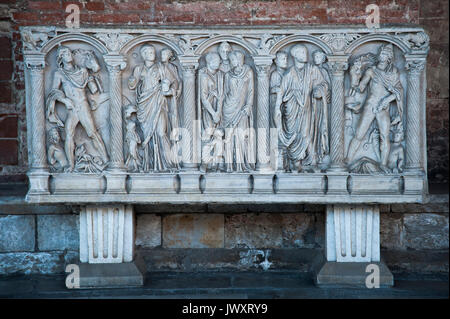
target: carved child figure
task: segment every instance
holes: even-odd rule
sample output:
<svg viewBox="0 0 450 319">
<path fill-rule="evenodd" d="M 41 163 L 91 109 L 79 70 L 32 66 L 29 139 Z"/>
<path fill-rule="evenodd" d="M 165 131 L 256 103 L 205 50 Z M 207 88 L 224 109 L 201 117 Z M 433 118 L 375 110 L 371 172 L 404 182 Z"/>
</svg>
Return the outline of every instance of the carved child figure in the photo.
<svg viewBox="0 0 450 319">
<path fill-rule="evenodd" d="M 391 147 L 388 162 L 388 167 L 392 172 L 396 174 L 403 171 L 404 161 L 404 148 L 402 144 L 401 144 L 404 138 L 404 134 L 403 130 L 400 124 L 397 129 L 393 130 L 393 142 L 391 143 Z"/>
<path fill-rule="evenodd" d="M 56 170 L 64 169 L 68 166 L 68 162 L 63 148 L 60 143 L 61 139 L 57 128 L 54 127 L 48 131 L 49 139 L 49 146 L 47 154 L 49 164 Z"/>
<path fill-rule="evenodd" d="M 136 132 L 136 125 L 134 121 L 128 120 L 126 127 L 126 135 L 125 139 L 128 146 L 128 154 L 127 159 L 125 164 L 129 171 L 138 172 L 141 165 L 141 159 L 138 150 L 138 145 L 142 142 L 139 136 Z"/>
<path fill-rule="evenodd" d="M 203 147 L 202 158 L 202 164 L 200 168 L 201 171 L 204 172 L 208 169 L 213 171 L 222 170 L 224 169 L 224 140 L 223 142 L 224 130 L 222 129 L 215 129 L 213 135 L 211 142 L 207 144 Z"/>
</svg>

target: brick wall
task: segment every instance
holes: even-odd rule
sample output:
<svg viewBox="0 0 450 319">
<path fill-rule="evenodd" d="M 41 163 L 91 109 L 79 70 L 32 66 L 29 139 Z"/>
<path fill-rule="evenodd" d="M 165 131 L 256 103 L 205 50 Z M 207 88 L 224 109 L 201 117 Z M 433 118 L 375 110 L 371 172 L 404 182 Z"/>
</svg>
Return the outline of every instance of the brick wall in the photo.
<svg viewBox="0 0 450 319">
<path fill-rule="evenodd" d="M 428 168 L 430 183 L 448 183 L 448 132 L 449 114 L 448 110 L 449 86 L 448 56 L 449 16 L 448 2 L 444 0 L 397 0 L 367 1 L 345 0 L 267 1 L 224 1 L 210 0 L 204 1 L 132 0 L 76 1 L 57 0 L 53 1 L 0 0 L 0 181 L 10 181 L 25 180 L 24 175 L 27 164 L 27 153 L 22 45 L 18 28 L 23 25 L 51 25 L 64 26 L 66 5 L 73 3 L 79 4 L 81 11 L 80 22 L 82 26 L 133 25 L 139 26 L 172 25 L 214 25 L 329 24 L 363 24 L 365 20 L 365 8 L 367 4 L 376 3 L 380 6 L 381 23 L 415 23 L 424 26 L 431 38 L 431 50 L 428 64 L 427 121 L 428 155 Z"/>
</svg>

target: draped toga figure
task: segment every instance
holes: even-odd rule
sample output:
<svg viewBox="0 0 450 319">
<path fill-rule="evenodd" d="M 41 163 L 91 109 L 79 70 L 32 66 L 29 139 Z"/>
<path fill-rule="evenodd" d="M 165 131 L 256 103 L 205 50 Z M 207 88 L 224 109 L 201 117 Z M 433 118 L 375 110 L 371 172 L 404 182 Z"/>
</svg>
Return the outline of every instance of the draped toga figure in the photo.
<svg viewBox="0 0 450 319">
<path fill-rule="evenodd" d="M 248 171 L 254 168 L 254 164 L 253 121 L 254 78 L 252 69 L 247 65 L 244 64 L 244 53 L 240 51 L 232 51 L 229 56 L 231 67 L 231 71 L 225 74 L 225 97 L 223 107 L 223 117 L 222 122 L 225 129 L 225 159 L 227 172 L 233 172 L 233 163 L 236 162 L 236 172 Z"/>
<path fill-rule="evenodd" d="M 129 79 L 128 84 L 131 90 L 136 89 L 137 118 L 143 131 L 144 139 L 142 143 L 144 150 L 144 171 L 147 172 L 152 168 L 156 171 L 167 171 L 173 167 L 173 158 L 169 136 L 169 125 L 168 102 L 162 91 L 162 83 L 165 79 L 163 70 L 161 64 L 156 62 L 156 53 L 155 48 L 151 45 L 144 45 L 140 50 L 144 63 L 135 67 L 132 74 Z"/>
<path fill-rule="evenodd" d="M 203 154 L 210 148 L 209 144 L 213 143 L 212 138 L 217 128 L 218 130 L 222 117 L 222 109 L 224 97 L 224 76 L 223 72 L 219 70 L 220 66 L 220 55 L 214 52 L 211 52 L 206 55 L 206 67 L 199 70 L 199 94 L 198 94 L 201 106 L 200 112 L 201 112 L 202 144 L 202 159 L 205 155 L 207 157 L 211 154 Z M 201 170 L 205 172 L 206 168 L 202 160 Z"/>
<path fill-rule="evenodd" d="M 295 168 L 301 171 L 303 166 L 314 166 L 317 162 L 317 155 L 314 144 L 315 124 L 315 117 L 314 110 L 318 108 L 313 104 L 328 94 L 328 85 L 318 67 L 311 64 L 307 63 L 308 53 L 307 48 L 303 45 L 295 45 L 290 51 L 295 63 L 286 73 L 283 78 L 275 107 L 277 127 L 280 128 L 279 133 L 279 141 L 285 147 L 288 165 L 285 168 L 288 172 Z"/>
</svg>

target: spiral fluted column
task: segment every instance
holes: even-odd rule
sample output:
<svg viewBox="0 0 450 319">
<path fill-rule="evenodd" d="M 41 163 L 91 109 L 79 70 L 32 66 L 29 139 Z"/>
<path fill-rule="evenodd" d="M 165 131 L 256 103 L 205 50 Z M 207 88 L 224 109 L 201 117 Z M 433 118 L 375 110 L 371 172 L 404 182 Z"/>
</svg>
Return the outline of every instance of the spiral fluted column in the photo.
<svg viewBox="0 0 450 319">
<path fill-rule="evenodd" d="M 195 73 L 198 66 L 198 57 L 180 57 L 181 67 L 182 67 L 183 85 L 183 90 L 182 94 L 183 98 L 183 125 L 182 148 L 182 154 L 183 168 L 190 170 L 197 168 L 198 164 L 198 160 L 194 154 L 194 140 L 195 136 L 194 127 L 194 122 L 196 119 L 196 98 Z"/>
<path fill-rule="evenodd" d="M 408 71 L 407 80 L 408 85 L 406 107 L 406 168 L 409 170 L 420 170 L 422 166 L 421 163 L 421 134 L 422 130 L 421 125 L 421 101 L 420 97 L 421 93 L 421 75 L 427 62 L 423 59 L 407 59 L 406 66 L 405 66 Z"/>
<path fill-rule="evenodd" d="M 104 60 L 108 69 L 109 77 L 110 105 L 110 159 L 109 170 L 124 170 L 123 141 L 123 133 L 122 100 L 122 83 L 121 72 L 126 66 L 126 61 L 124 57 L 117 55 L 105 55 Z"/>
<path fill-rule="evenodd" d="M 270 168 L 270 110 L 270 70 L 273 60 L 272 56 L 258 56 L 254 58 L 257 74 L 257 119 L 256 123 L 257 139 L 257 164 L 256 166 L 257 170 L 266 170 Z"/>
<path fill-rule="evenodd" d="M 345 170 L 344 161 L 344 124 L 345 119 L 344 108 L 345 97 L 344 86 L 344 73 L 348 66 L 348 56 L 329 56 L 328 59 L 331 70 L 331 87 L 332 93 L 330 119 L 330 153 L 331 163 L 330 170 L 339 171 Z"/>
</svg>

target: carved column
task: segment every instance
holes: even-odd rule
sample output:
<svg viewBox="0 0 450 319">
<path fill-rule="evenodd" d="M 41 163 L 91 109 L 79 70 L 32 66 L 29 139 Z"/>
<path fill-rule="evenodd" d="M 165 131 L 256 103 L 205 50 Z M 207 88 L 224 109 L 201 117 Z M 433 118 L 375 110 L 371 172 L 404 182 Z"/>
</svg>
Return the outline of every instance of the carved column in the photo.
<svg viewBox="0 0 450 319">
<path fill-rule="evenodd" d="M 421 153 L 422 148 L 421 137 L 421 133 L 423 130 L 423 126 L 421 104 L 421 95 L 422 91 L 421 78 L 422 73 L 426 65 L 426 58 L 410 56 L 406 58 L 406 63 L 405 67 L 408 71 L 408 75 L 407 79 L 408 83 L 407 94 L 407 99 L 405 107 L 406 117 L 406 169 L 412 171 L 419 170 L 422 168 Z"/>
<path fill-rule="evenodd" d="M 330 170 L 339 171 L 345 171 L 344 158 L 344 124 L 345 119 L 344 110 L 344 100 L 345 96 L 344 87 L 344 73 L 348 66 L 348 56 L 328 56 L 329 64 L 331 68 L 332 94 L 330 117 L 330 149 L 331 165 Z"/>
<path fill-rule="evenodd" d="M 123 144 L 123 132 L 122 125 L 123 121 L 122 114 L 122 85 L 121 72 L 126 66 L 126 62 L 125 58 L 119 55 L 105 55 L 104 58 L 109 74 L 110 106 L 110 133 L 111 137 L 110 150 L 110 161 L 109 168 L 113 170 L 124 170 Z"/>
<path fill-rule="evenodd" d="M 48 168 L 46 152 L 46 131 L 45 108 L 44 70 L 45 66 L 45 54 L 34 54 L 25 56 L 26 71 L 28 74 L 29 83 L 30 87 L 27 93 L 27 96 L 31 122 L 29 126 L 31 137 L 31 147 L 30 170 L 28 174 L 30 182 L 30 187 L 29 194 L 49 194 L 48 181 Z"/>
<path fill-rule="evenodd" d="M 182 155 L 183 167 L 188 170 L 192 170 L 198 167 L 198 160 L 195 154 L 195 146 L 193 142 L 195 137 L 195 131 L 194 131 L 196 116 L 196 96 L 195 73 L 198 66 L 198 57 L 187 56 L 189 57 L 181 56 L 179 57 L 182 69 L 183 81 L 183 130 L 184 128 L 182 139 Z"/>
<path fill-rule="evenodd" d="M 126 60 L 123 56 L 117 55 L 105 55 L 104 60 L 108 70 L 109 76 L 110 113 L 110 162 L 108 168 L 108 172 L 106 176 L 107 180 L 107 193 L 126 193 L 125 186 L 125 180 L 126 178 L 124 165 L 123 146 L 123 127 L 122 104 L 122 83 L 121 72 L 126 66 Z"/>
<path fill-rule="evenodd" d="M 270 68 L 274 57 L 268 56 L 255 56 L 254 61 L 257 72 L 257 119 L 256 123 L 257 137 L 257 164 L 256 166 L 257 170 L 261 171 L 270 169 Z"/>
</svg>

